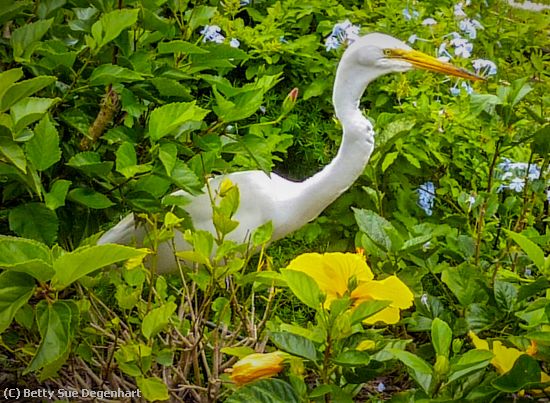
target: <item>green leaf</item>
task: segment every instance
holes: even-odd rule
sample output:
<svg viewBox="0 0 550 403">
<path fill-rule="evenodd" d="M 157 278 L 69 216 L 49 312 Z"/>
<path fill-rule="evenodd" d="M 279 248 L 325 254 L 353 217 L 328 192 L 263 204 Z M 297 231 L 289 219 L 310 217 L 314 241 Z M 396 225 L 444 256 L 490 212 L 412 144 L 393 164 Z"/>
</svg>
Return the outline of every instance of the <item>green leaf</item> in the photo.
<svg viewBox="0 0 550 403">
<path fill-rule="evenodd" d="M 43 171 L 59 161 L 61 157 L 61 151 L 59 145 L 59 136 L 57 130 L 47 115 L 46 114 L 36 126 L 34 130 L 35 135 L 26 143 L 26 153 L 28 158 L 37 170 Z"/>
<path fill-rule="evenodd" d="M 19 309 L 26 304 L 33 294 L 35 289 L 35 282 L 33 278 L 26 274 L 8 270 L 0 273 L 0 335 L 9 326 Z"/>
<path fill-rule="evenodd" d="M 363 302 L 359 305 L 353 309 L 351 316 L 351 325 L 359 323 L 390 305 L 391 301 L 372 300 Z"/>
<path fill-rule="evenodd" d="M 537 361 L 532 357 L 526 354 L 522 354 L 516 361 L 510 371 L 502 375 L 493 381 L 492 384 L 495 388 L 508 393 L 513 393 L 528 388 L 528 384 L 535 384 L 540 383 L 541 375 L 541 370 Z"/>
<path fill-rule="evenodd" d="M 155 377 L 143 378 L 145 377 L 137 377 L 136 380 L 137 385 L 143 396 L 147 401 L 163 401 L 169 399 L 168 387 L 162 379 Z"/>
<path fill-rule="evenodd" d="M 143 80 L 143 76 L 139 73 L 121 66 L 110 64 L 103 64 L 96 68 L 95 68 L 90 77 L 90 85 L 107 85 L 115 83 L 122 83 L 139 81 Z"/>
<path fill-rule="evenodd" d="M 171 317 L 176 310 L 177 306 L 174 302 L 170 301 L 160 307 L 153 309 L 143 318 L 142 325 L 142 333 L 148 340 L 155 336 L 166 327 L 169 323 Z"/>
<path fill-rule="evenodd" d="M 180 40 L 176 40 L 168 42 L 162 42 L 158 44 L 157 49 L 157 53 L 161 54 L 172 53 L 195 54 L 208 54 L 209 51 L 188 42 Z"/>
<path fill-rule="evenodd" d="M 513 81 L 509 91 L 508 96 L 507 102 L 512 106 L 517 105 L 527 94 L 534 89 L 526 82 L 531 78 L 521 78 Z"/>
<path fill-rule="evenodd" d="M 449 383 L 462 378 L 482 369 L 484 369 L 490 363 L 493 358 L 493 354 L 491 351 L 474 349 L 475 350 L 470 350 L 465 353 L 454 363 L 452 363 L 448 378 Z"/>
<path fill-rule="evenodd" d="M 471 117 L 476 117 L 484 111 L 491 115 L 494 115 L 496 105 L 502 104 L 503 102 L 498 96 L 491 94 L 470 94 L 470 110 L 473 116 Z"/>
<path fill-rule="evenodd" d="M 449 357 L 450 348 L 452 340 L 452 331 L 449 325 L 445 322 L 438 318 L 432 319 L 431 332 L 432 344 L 437 355 L 443 356 L 447 358 Z"/>
<path fill-rule="evenodd" d="M 44 75 L 27 80 L 11 85 L 3 90 L 0 88 L 0 113 L 5 111 L 20 100 L 35 93 L 49 85 L 55 82 L 57 78 L 53 76 L 46 76 Z M 8 71 L 20 70 L 18 69 L 13 69 Z M 3 74 L 0 78 L 0 82 L 2 80 Z M 13 74 L 14 78 L 17 75 Z"/>
<path fill-rule="evenodd" d="M 16 167 L 23 172 L 26 173 L 27 171 L 26 159 L 22 148 L 15 142 L 9 138 L 0 136 L 0 152 Z"/>
<path fill-rule="evenodd" d="M 409 352 L 396 349 L 390 349 L 390 352 L 406 366 L 410 375 L 422 388 L 426 394 L 430 395 L 430 391 L 432 382 L 433 374 L 431 366 L 421 358 Z"/>
<path fill-rule="evenodd" d="M 159 148 L 159 158 L 165 168 L 167 175 L 170 176 L 176 165 L 177 155 L 177 146 L 172 143 L 162 143 Z"/>
<path fill-rule="evenodd" d="M 389 251 L 398 245 L 393 245 L 392 238 L 390 234 L 398 236 L 397 232 L 391 223 L 371 210 L 357 209 L 353 208 L 356 221 L 361 231 L 367 235 L 374 243 L 385 251 Z"/>
<path fill-rule="evenodd" d="M 515 287 L 510 283 L 502 281 L 495 281 L 494 286 L 494 293 L 495 299 L 499 308 L 504 311 L 509 312 L 513 312 L 515 303 L 517 298 L 517 291 Z"/>
<path fill-rule="evenodd" d="M 273 232 L 273 225 L 271 220 L 264 224 L 263 224 L 255 229 L 251 237 L 253 246 L 257 247 L 263 245 L 267 244 L 271 239 Z"/>
<path fill-rule="evenodd" d="M 123 30 L 132 26 L 137 22 L 139 11 L 138 9 L 123 9 L 121 10 L 115 10 L 102 15 L 100 19 L 95 23 L 92 26 L 91 30 L 92 36 L 95 42 L 94 50 L 96 54 L 103 46 L 117 38 L 121 34 Z"/>
<path fill-rule="evenodd" d="M 321 306 L 321 292 L 315 280 L 305 273 L 295 270 L 285 269 L 280 271 L 287 285 L 296 297 L 303 303 L 309 307 L 318 310 Z"/>
<path fill-rule="evenodd" d="M 135 150 L 133 145 L 128 142 L 123 142 L 119 148 L 116 153 L 116 170 L 122 174 L 127 179 L 131 178 L 137 174 L 147 172 L 151 170 L 151 166 L 145 165 L 137 165 L 137 158 Z"/>
<path fill-rule="evenodd" d="M 278 379 L 263 379 L 258 381 L 248 384 L 238 389 L 225 400 L 226 403 L 241 403 L 245 402 L 264 403 L 278 403 L 282 402 L 289 403 L 298 403 L 302 401 L 290 384 Z"/>
<path fill-rule="evenodd" d="M 538 343 L 546 346 L 550 344 L 550 332 L 548 331 L 536 331 L 525 334 L 524 337 L 534 340 Z"/>
<path fill-rule="evenodd" d="M 31 202 L 29 203 L 21 204 L 10 210 L 9 217 L 9 223 L 10 229 L 18 235 L 24 237 L 33 239 L 51 246 L 57 237 L 57 233 L 59 224 L 56 214 L 42 203 Z"/>
<path fill-rule="evenodd" d="M 525 236 L 521 234 L 506 230 L 506 232 L 521 248 L 533 262 L 539 270 L 543 271 L 545 263 L 544 253 L 542 249 L 532 241 Z"/>
<path fill-rule="evenodd" d="M 185 124 L 194 121 L 201 121 L 207 115 L 208 111 L 195 105 L 195 101 L 191 102 L 183 103 L 171 103 L 155 109 L 151 114 L 149 121 L 149 135 L 153 141 L 157 141 L 161 138 L 173 132 Z"/>
<path fill-rule="evenodd" d="M 364 351 L 348 350 L 341 353 L 334 359 L 334 363 L 341 366 L 347 366 L 354 367 L 365 366 L 369 364 L 370 360 L 370 354 Z"/>
<path fill-rule="evenodd" d="M 65 201 L 71 181 L 61 179 L 54 182 L 51 187 L 50 192 L 45 194 L 45 204 L 49 209 L 54 210 L 60 207 L 65 205 Z"/>
<path fill-rule="evenodd" d="M 36 371 L 48 365 L 56 363 L 60 359 L 65 356 L 68 351 L 73 336 L 71 326 L 71 322 L 77 319 L 73 317 L 73 311 L 68 302 L 62 301 L 57 301 L 51 304 L 43 300 L 36 306 L 36 317 L 39 331 L 42 338 L 37 351 L 31 362 L 24 372 L 26 374 L 32 371 Z"/>
<path fill-rule="evenodd" d="M 383 161 L 381 169 L 382 169 L 382 172 L 385 172 L 390 165 L 396 160 L 399 154 L 399 152 L 392 152 L 387 154 L 386 154 Z"/>
<path fill-rule="evenodd" d="M 270 338 L 275 345 L 280 349 L 294 355 L 302 357 L 314 362 L 317 361 L 317 351 L 314 343 L 310 340 L 302 336 L 296 334 L 285 332 L 273 332 L 270 336 Z"/>
<path fill-rule="evenodd" d="M 11 107 L 10 112 L 14 126 L 14 132 L 16 133 L 38 120 L 40 120 L 52 105 L 58 102 L 59 98 L 52 99 L 46 98 L 26 97 L 19 101 Z"/>
<path fill-rule="evenodd" d="M 462 306 L 468 306 L 474 302 L 487 301 L 489 297 L 485 289 L 484 279 L 482 278 L 478 269 L 470 265 L 464 264 L 457 267 L 453 267 L 443 271 L 441 276 L 442 280 L 450 289 L 460 302 Z"/>
<path fill-rule="evenodd" d="M 76 249 L 75 251 L 66 253 L 58 257 L 53 263 L 55 274 L 52 280 L 56 285 L 57 289 L 61 289 L 66 287 L 75 281 L 92 272 L 107 266 L 133 258 L 142 257 L 145 253 L 144 251 L 127 246 L 112 244 L 104 244 Z"/>
<path fill-rule="evenodd" d="M 112 169 L 113 163 L 109 161 L 107 162 L 102 162 L 98 153 L 94 152 L 82 152 L 73 156 L 69 161 L 67 165 L 77 169 L 89 176 L 106 176 Z"/>
<path fill-rule="evenodd" d="M 217 90 L 214 85 L 213 90 L 217 104 L 213 107 L 213 111 L 225 122 L 231 122 L 245 119 L 255 113 L 259 109 L 263 102 L 264 91 L 262 89 L 258 89 L 247 91 L 235 97 L 233 102 L 224 98 Z"/>
<path fill-rule="evenodd" d="M 16 82 L 23 77 L 23 72 L 22 68 L 13 68 L 0 73 L 0 99 L 3 102 L 0 102 L 0 106 L 4 105 L 3 97 L 6 91 Z M 1 108 L 0 112 L 4 112 L 7 108 L 5 109 Z"/>
<path fill-rule="evenodd" d="M 47 281 L 53 276 L 54 272 L 51 262 L 51 254 L 49 248 L 42 243 L 29 239 L 0 235 L 0 267 L 5 269 L 28 274 L 40 281 Z"/>
<path fill-rule="evenodd" d="M 68 195 L 69 200 L 80 203 L 85 206 L 94 209 L 102 209 L 107 208 L 114 205 L 114 203 L 108 199 L 105 195 L 92 190 L 87 188 L 77 188 L 70 191 Z"/>
<path fill-rule="evenodd" d="M 16 62 L 28 62 L 38 42 L 50 28 L 54 20 L 53 18 L 48 20 L 42 20 L 32 23 L 26 23 L 19 28 L 13 31 L 10 41 L 13 49 L 14 58 Z"/>
</svg>

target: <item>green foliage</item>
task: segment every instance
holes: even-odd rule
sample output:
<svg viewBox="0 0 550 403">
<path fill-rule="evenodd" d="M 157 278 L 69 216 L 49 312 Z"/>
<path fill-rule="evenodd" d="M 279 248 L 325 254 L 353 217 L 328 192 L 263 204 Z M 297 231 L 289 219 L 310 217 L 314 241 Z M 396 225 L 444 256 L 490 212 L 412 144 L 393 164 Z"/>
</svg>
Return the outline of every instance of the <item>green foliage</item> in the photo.
<svg viewBox="0 0 550 403">
<path fill-rule="evenodd" d="M 470 58 L 460 58 L 450 43 L 450 32 L 460 32 L 464 18 L 453 14 L 455 2 L 346 1 L 184 2 L 44 1 L 8 0 L 0 8 L 0 312 L 0 367 L 13 367 L 41 383 L 60 376 L 62 385 L 100 390 L 104 384 L 82 385 L 65 371 L 68 362 L 100 377 L 108 373 L 113 384 L 137 386 L 148 401 L 175 399 L 234 401 L 351 401 L 369 391 L 372 400 L 390 397 L 372 392 L 381 380 L 396 379 L 393 390 L 405 387 L 407 375 L 416 386 L 393 399 L 487 401 L 524 390 L 542 390 L 540 373 L 548 368 L 550 244 L 548 195 L 550 156 L 547 31 L 549 14 L 513 9 L 503 0 L 461 6 L 468 16 L 481 22 Z M 240 225 L 234 217 L 241 198 L 238 187 L 228 182 L 211 191 L 215 235 L 195 229 L 182 209 L 189 195 L 199 194 L 210 175 L 249 169 L 276 171 L 299 181 L 320 169 L 335 155 L 342 129 L 332 118 L 331 90 L 336 64 L 345 46 L 327 52 L 325 42 L 335 24 L 347 19 L 361 27 L 361 32 L 382 31 L 404 40 L 414 34 L 420 38 L 410 46 L 435 56 L 444 43 L 456 64 L 471 71 L 473 58 L 489 59 L 497 65 L 497 76 L 476 84 L 468 95 L 456 81 L 422 71 L 384 77 L 371 84 L 362 101 L 377 132 L 374 153 L 360 179 L 321 216 L 294 235 L 267 248 L 274 226 L 269 222 L 249 236 L 257 258 L 225 238 Z M 376 279 L 396 275 L 415 293 L 415 304 L 398 325 L 372 329 L 361 322 L 388 307 L 388 301 L 366 301 L 356 306 L 350 295 L 341 295 L 329 305 L 313 278 L 292 269 L 276 270 L 303 251 L 347 251 L 363 247 Z M 280 379 L 262 379 L 236 389 L 222 372 L 249 353 L 277 348 L 288 353 Z M 116 245 L 94 245 L 99 232 L 131 210 L 150 226 L 142 249 Z M 473 348 L 464 338 L 469 329 L 523 352 L 505 374 L 490 364 L 497 353 Z M 165 278 L 155 273 L 155 253 L 164 241 L 180 243 L 183 237 L 194 249 L 180 252 L 180 276 Z M 434 206 L 428 213 L 419 202 L 418 189 L 425 182 L 434 183 Z M 204 26 L 219 26 L 224 43 L 207 40 Z M 174 189 L 185 189 L 187 196 L 169 195 Z M 421 23 L 430 16 L 438 21 L 434 26 Z M 519 172 L 510 164 L 525 163 Z"/>
</svg>

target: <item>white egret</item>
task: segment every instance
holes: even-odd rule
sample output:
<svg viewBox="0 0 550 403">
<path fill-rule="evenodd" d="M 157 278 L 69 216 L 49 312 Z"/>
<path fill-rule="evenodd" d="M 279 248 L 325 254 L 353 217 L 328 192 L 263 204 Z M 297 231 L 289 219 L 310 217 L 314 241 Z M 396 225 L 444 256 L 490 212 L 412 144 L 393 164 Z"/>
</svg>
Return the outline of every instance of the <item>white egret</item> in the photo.
<svg viewBox="0 0 550 403">
<path fill-rule="evenodd" d="M 273 173 L 269 175 L 259 170 L 239 172 L 217 176 L 209 180 L 210 189 L 217 190 L 225 177 L 238 186 L 240 194 L 240 205 L 234 216 L 240 225 L 225 237 L 242 244 L 256 228 L 269 221 L 273 224 L 272 241 L 280 239 L 314 219 L 328 206 L 352 185 L 361 174 L 369 160 L 374 146 L 374 133 L 372 125 L 359 108 L 360 99 L 368 84 L 380 76 L 394 72 L 404 72 L 414 68 L 425 69 L 473 80 L 482 79 L 462 69 L 412 49 L 403 42 L 385 34 L 373 33 L 359 38 L 345 50 L 338 67 L 333 90 L 333 102 L 336 115 L 343 128 L 343 138 L 336 157 L 317 174 L 301 182 L 293 182 Z M 146 234 L 146 228 L 137 225 L 131 213 L 99 239 L 99 243 L 141 244 Z M 216 233 L 212 221 L 212 209 L 209 195 L 206 191 L 202 194 L 194 197 L 184 208 L 192 219 L 194 228 Z M 159 272 L 169 272 L 176 269 L 175 253 L 169 241 L 159 246 L 157 262 Z M 175 243 L 176 251 L 190 249 L 181 234 L 176 233 Z M 190 196 L 180 189 L 173 194 Z"/>
</svg>

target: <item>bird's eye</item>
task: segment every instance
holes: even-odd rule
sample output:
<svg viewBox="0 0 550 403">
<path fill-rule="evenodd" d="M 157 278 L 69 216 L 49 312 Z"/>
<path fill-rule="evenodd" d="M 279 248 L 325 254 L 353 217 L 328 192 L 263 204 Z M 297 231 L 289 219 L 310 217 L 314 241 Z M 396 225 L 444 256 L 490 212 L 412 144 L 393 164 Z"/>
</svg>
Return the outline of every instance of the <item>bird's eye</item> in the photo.
<svg viewBox="0 0 550 403">
<path fill-rule="evenodd" d="M 383 49 L 383 51 L 384 55 L 389 57 L 390 56 L 392 55 L 391 49 Z"/>
</svg>

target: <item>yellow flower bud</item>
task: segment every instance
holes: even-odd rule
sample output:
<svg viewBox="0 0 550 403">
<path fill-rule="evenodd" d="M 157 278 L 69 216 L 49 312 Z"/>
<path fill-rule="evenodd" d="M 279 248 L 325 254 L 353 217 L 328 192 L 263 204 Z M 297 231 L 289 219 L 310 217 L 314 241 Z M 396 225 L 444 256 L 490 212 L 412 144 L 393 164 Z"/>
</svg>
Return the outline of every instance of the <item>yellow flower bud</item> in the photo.
<svg viewBox="0 0 550 403">
<path fill-rule="evenodd" d="M 230 369 L 226 370 L 226 372 L 231 372 L 230 377 L 233 382 L 239 386 L 240 386 L 258 379 L 268 378 L 278 374 L 283 368 L 284 354 L 278 351 L 271 353 L 256 353 L 248 355 L 240 360 Z"/>
</svg>

